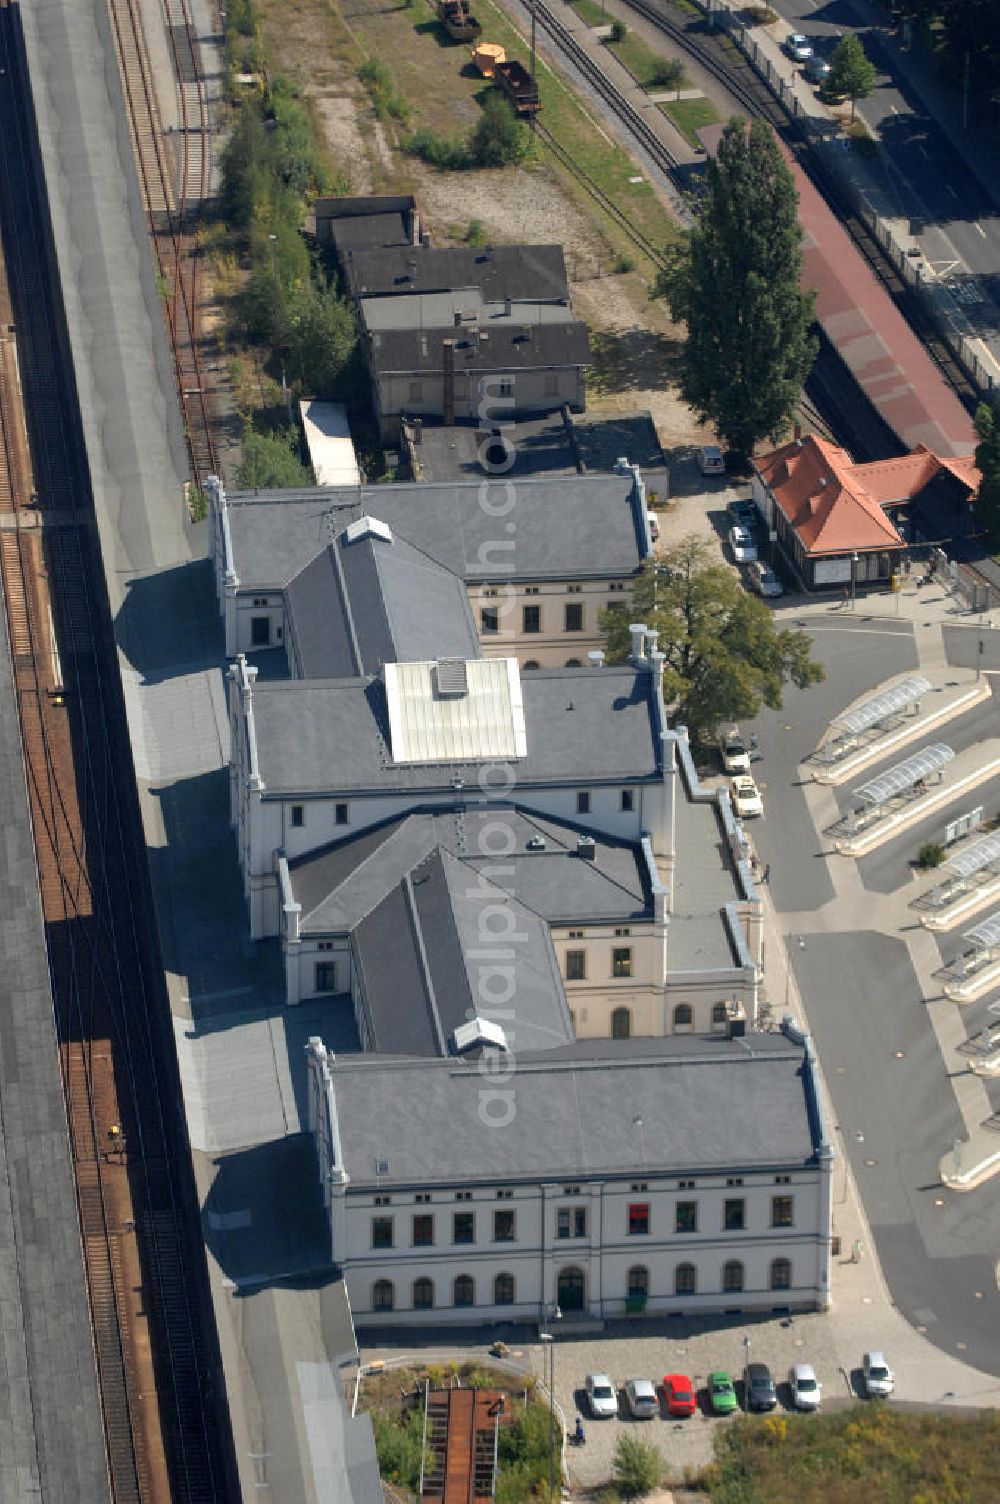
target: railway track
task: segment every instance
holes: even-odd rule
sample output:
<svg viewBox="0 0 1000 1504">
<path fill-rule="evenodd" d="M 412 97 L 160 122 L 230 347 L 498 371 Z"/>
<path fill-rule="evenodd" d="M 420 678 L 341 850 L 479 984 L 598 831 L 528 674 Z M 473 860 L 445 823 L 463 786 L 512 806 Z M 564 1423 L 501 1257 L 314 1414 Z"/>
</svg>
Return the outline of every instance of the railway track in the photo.
<svg viewBox="0 0 1000 1504">
<path fill-rule="evenodd" d="M 564 168 L 576 178 L 605 214 L 630 238 L 632 242 L 656 267 L 663 269 L 666 265 L 666 259 L 662 249 L 656 246 L 630 221 L 628 217 L 548 130 L 541 122 L 536 120 L 533 127 L 536 134 Z"/>
<path fill-rule="evenodd" d="M 36 178 L 39 155 L 15 0 L 0 0 L 0 232 L 3 254 L 0 362 L 0 556 L 25 762 L 99 1378 L 110 1486 L 114 1502 L 213 1504 L 232 1496 L 228 1433 L 207 1392 L 219 1364 L 183 1122 L 172 1033 L 162 981 L 117 661 L 80 424 L 42 192 Z"/>
</svg>

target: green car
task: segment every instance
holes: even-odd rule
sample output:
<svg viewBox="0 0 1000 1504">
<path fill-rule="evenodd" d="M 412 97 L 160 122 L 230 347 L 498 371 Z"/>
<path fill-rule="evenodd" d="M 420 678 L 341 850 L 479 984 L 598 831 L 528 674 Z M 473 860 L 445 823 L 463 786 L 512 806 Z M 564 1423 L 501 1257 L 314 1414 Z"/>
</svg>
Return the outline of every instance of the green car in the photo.
<svg viewBox="0 0 1000 1504">
<path fill-rule="evenodd" d="M 708 1377 L 708 1394 L 713 1412 L 720 1415 L 732 1414 L 738 1410 L 738 1402 L 732 1378 L 728 1372 L 721 1370 L 710 1373 Z"/>
</svg>

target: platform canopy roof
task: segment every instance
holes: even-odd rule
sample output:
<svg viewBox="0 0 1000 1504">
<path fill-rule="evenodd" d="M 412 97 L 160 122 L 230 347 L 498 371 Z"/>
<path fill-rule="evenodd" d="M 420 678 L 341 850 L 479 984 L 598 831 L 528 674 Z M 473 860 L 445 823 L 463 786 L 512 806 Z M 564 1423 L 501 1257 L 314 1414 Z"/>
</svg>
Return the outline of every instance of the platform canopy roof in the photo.
<svg viewBox="0 0 1000 1504">
<path fill-rule="evenodd" d="M 954 750 L 946 744 L 940 743 L 930 745 L 854 791 L 856 797 L 873 806 L 879 806 L 892 797 L 904 793 L 916 783 L 941 769 L 955 757 Z"/>
<path fill-rule="evenodd" d="M 857 735 L 909 708 L 930 691 L 931 685 L 924 676 L 912 675 L 837 717 L 834 723 L 837 727 L 850 734 Z"/>
<path fill-rule="evenodd" d="M 969 942 L 980 950 L 992 950 L 1000 947 L 1000 915 L 993 915 L 963 934 L 963 939 Z"/>
<path fill-rule="evenodd" d="M 972 876 L 1000 860 L 1000 833 L 986 835 L 971 846 L 947 860 L 942 870 L 951 878 L 964 879 Z"/>
</svg>

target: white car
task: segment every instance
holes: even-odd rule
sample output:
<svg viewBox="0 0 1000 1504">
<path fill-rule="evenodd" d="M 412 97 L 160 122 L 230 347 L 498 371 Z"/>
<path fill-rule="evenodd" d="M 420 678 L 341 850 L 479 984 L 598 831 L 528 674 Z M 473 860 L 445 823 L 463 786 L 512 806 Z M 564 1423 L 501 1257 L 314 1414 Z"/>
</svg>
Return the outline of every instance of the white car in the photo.
<svg viewBox="0 0 1000 1504">
<path fill-rule="evenodd" d="M 700 472 L 704 475 L 721 475 L 725 473 L 725 461 L 721 448 L 714 444 L 700 446 L 697 452 L 697 461 Z"/>
<path fill-rule="evenodd" d="M 809 1364 L 797 1364 L 789 1370 L 788 1380 L 793 1407 L 800 1410 L 815 1411 L 820 1407 L 822 1395 L 821 1385 L 817 1379 L 813 1366 Z"/>
<path fill-rule="evenodd" d="M 605 1374 L 596 1373 L 587 1375 L 585 1385 L 590 1411 L 595 1418 L 617 1417 L 619 1411 L 617 1394 L 609 1376 Z"/>
<path fill-rule="evenodd" d="M 755 562 L 757 558 L 757 551 L 751 532 L 745 527 L 738 524 L 729 529 L 728 539 L 735 561 L 739 563 Z"/>
<path fill-rule="evenodd" d="M 631 1415 L 637 1419 L 649 1419 L 657 1417 L 660 1412 L 659 1401 L 655 1387 L 651 1380 L 644 1378 L 634 1378 L 626 1381 L 625 1388 L 626 1401 Z"/>
<path fill-rule="evenodd" d="M 892 1394 L 894 1387 L 894 1376 L 882 1351 L 870 1351 L 863 1355 L 863 1370 L 866 1392 L 869 1397 L 887 1397 Z"/>
<path fill-rule="evenodd" d="M 800 33 L 793 32 L 785 40 L 783 47 L 787 55 L 795 61 L 804 62 L 813 56 L 813 48 L 807 37 Z"/>
<path fill-rule="evenodd" d="M 722 738 L 720 742 L 720 749 L 724 771 L 731 774 L 750 773 L 750 758 L 745 744 L 735 730 Z"/>
<path fill-rule="evenodd" d="M 780 580 L 771 567 L 760 561 L 753 563 L 750 575 L 754 587 L 762 597 L 780 597 L 783 593 L 783 586 Z"/>
<path fill-rule="evenodd" d="M 731 780 L 731 798 L 735 814 L 741 818 L 763 815 L 763 805 L 761 796 L 753 778 L 748 774 L 735 777 Z"/>
</svg>

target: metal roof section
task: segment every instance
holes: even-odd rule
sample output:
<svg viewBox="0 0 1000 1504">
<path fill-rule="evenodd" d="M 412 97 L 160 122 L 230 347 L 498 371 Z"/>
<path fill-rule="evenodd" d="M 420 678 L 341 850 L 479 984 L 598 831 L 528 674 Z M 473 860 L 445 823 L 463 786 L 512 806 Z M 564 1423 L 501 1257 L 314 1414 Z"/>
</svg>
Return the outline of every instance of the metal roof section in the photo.
<svg viewBox="0 0 1000 1504">
<path fill-rule="evenodd" d="M 922 779 L 938 771 L 954 759 L 955 751 L 945 743 L 937 743 L 925 748 L 854 791 L 855 796 L 873 806 L 881 805 L 892 797 L 905 792 Z"/>
<path fill-rule="evenodd" d="M 853 709 L 835 718 L 834 724 L 851 734 L 857 735 L 877 725 L 891 716 L 905 711 L 930 692 L 931 686 L 927 679 L 919 675 L 911 675 L 887 690 L 872 697 Z"/>
<path fill-rule="evenodd" d="M 527 756 L 525 721 L 517 659 L 438 661 L 385 664 L 384 675 L 389 723 L 391 756 L 394 763 L 474 762 Z M 460 687 L 460 667 L 464 669 L 465 685 Z"/>
<path fill-rule="evenodd" d="M 361 477 L 352 440 L 345 405 L 338 403 L 308 399 L 299 402 L 300 415 L 310 460 L 318 485 L 360 485 Z"/>
<path fill-rule="evenodd" d="M 994 915 L 963 934 L 962 938 L 983 951 L 993 950 L 1000 947 L 1000 915 Z"/>
<path fill-rule="evenodd" d="M 943 870 L 950 877 L 957 879 L 966 879 L 989 867 L 1000 860 L 1000 834 L 990 834 L 975 842 L 972 846 L 950 858 L 943 865 Z"/>
<path fill-rule="evenodd" d="M 505 1051 L 509 1049 L 505 1033 L 501 1025 L 477 1016 L 457 1028 L 451 1036 L 455 1052 L 460 1053 L 474 1047 L 488 1045 Z"/>
<path fill-rule="evenodd" d="M 344 536 L 347 543 L 352 544 L 367 538 L 377 538 L 391 544 L 393 540 L 393 534 L 388 524 L 366 514 L 350 524 L 345 530 Z"/>
</svg>

